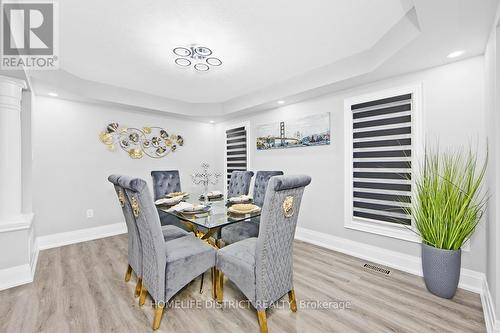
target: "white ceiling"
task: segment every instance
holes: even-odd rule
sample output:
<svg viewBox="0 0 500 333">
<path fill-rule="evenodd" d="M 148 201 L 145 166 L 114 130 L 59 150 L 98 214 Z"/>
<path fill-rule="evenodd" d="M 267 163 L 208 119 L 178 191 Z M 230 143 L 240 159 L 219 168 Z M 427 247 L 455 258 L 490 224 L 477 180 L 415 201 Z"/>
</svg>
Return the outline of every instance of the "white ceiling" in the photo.
<svg viewBox="0 0 500 333">
<path fill-rule="evenodd" d="M 342 59 L 370 48 L 395 24 L 404 16 L 406 10 L 400 0 L 307 0 L 210 0 L 141 1 L 133 0 L 65 0 L 60 2 L 61 68 L 82 78 L 179 100 L 197 103 L 222 102 Z M 223 62 L 223 66 L 207 73 L 200 73 L 188 68 L 181 68 L 174 64 L 172 49 L 178 46 L 185 46 L 194 43 L 210 47 Z"/>
<path fill-rule="evenodd" d="M 491 30 L 499 0 L 275 0 L 271 1 L 213 0 L 154 1 L 108 0 L 60 0 L 60 48 L 61 70 L 31 72 L 36 93 L 43 94 L 56 89 L 63 98 L 81 98 L 134 107 L 217 120 L 232 115 L 275 107 L 278 99 L 294 102 L 369 81 L 435 66 L 483 53 L 488 35 Z M 222 68 L 204 73 L 177 67 L 173 62 L 172 48 L 195 43 L 210 47 L 223 62 Z M 466 51 L 460 59 L 447 59 L 447 53 L 457 50 Z"/>
</svg>

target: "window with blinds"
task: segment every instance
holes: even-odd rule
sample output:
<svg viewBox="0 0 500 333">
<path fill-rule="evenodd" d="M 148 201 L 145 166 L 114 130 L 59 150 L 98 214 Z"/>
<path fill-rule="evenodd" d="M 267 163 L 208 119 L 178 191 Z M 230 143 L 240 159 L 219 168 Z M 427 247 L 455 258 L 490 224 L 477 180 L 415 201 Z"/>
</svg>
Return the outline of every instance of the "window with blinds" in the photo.
<svg viewBox="0 0 500 333">
<path fill-rule="evenodd" d="M 411 220 L 404 207 L 411 206 L 412 146 L 412 94 L 410 93 L 351 105 L 352 121 L 352 213 L 354 218 L 375 221 L 411 225 Z"/>
<path fill-rule="evenodd" d="M 226 130 L 226 174 L 227 184 L 229 184 L 230 178 L 233 171 L 247 171 L 247 131 L 245 126 L 240 126 L 242 127 L 238 127 Z"/>
</svg>

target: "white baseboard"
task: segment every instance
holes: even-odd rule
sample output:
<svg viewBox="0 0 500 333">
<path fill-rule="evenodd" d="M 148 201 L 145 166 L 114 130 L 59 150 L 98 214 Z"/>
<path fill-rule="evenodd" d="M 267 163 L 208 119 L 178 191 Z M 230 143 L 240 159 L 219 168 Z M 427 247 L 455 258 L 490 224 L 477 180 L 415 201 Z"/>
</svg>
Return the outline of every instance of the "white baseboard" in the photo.
<svg viewBox="0 0 500 333">
<path fill-rule="evenodd" d="M 34 255 L 29 264 L 20 265 L 0 270 L 0 291 L 2 290 L 11 288 L 25 284 L 32 283 L 34 279 L 38 257 L 38 249 L 35 249 Z"/>
<path fill-rule="evenodd" d="M 37 237 L 37 242 L 39 250 L 43 250 L 77 243 L 96 239 L 103 238 L 125 233 L 127 232 L 126 225 L 123 221 L 119 223 L 111 224 L 97 227 L 75 230 L 73 231 L 60 233 Z"/>
<path fill-rule="evenodd" d="M 423 276 L 420 257 L 413 256 L 350 240 L 319 232 L 308 229 L 298 227 L 296 232 L 295 239 L 339 252 L 389 267 L 413 274 L 419 276 Z M 496 319 L 495 308 L 491 294 L 490 294 L 486 277 L 484 273 L 479 272 L 467 269 L 462 269 L 459 285 L 460 288 L 480 294 L 487 330 L 488 333 L 500 333 L 500 321 Z"/>
<path fill-rule="evenodd" d="M 298 227 L 296 233 L 296 239 L 346 254 L 406 272 L 419 276 L 423 276 L 421 261 L 419 257 L 405 254 L 362 243 L 307 229 Z M 482 290 L 482 273 L 466 269 L 462 269 L 459 287 L 479 294 Z"/>
<path fill-rule="evenodd" d="M 63 246 L 86 241 L 118 235 L 126 232 L 126 226 L 124 222 L 97 227 L 84 229 L 38 237 L 34 242 L 33 247 L 33 253 L 29 264 L 20 265 L 0 270 L 0 290 L 6 289 L 33 282 L 36 270 L 39 252 L 41 250 Z"/>
<path fill-rule="evenodd" d="M 35 239 L 34 244 L 34 248 L 32 257 L 30 263 L 30 273 L 32 277 L 33 279 L 34 277 L 36 272 L 37 262 L 38 262 L 39 250 L 37 239 Z"/>
<path fill-rule="evenodd" d="M 26 235 L 27 249 L 28 254 L 26 263 L 21 265 L 0 269 L 0 290 L 8 289 L 14 287 L 33 282 L 38 256 L 38 251 L 36 248 L 36 243 L 35 241 L 33 252 L 30 245 L 34 235 L 33 224 L 32 225 L 34 214 L 32 213 L 22 215 L 23 226 L 19 225 L 16 227 L 11 226 L 0 230 L 1 233 L 18 232 L 26 230 L 25 237 Z"/>
<path fill-rule="evenodd" d="M 485 321 L 488 333 L 500 333 L 500 320 L 496 319 L 495 306 L 489 288 L 487 280 L 485 275 L 483 275 L 483 286 L 481 294 L 481 299 Z"/>
<path fill-rule="evenodd" d="M 32 270 L 30 264 L 21 265 L 12 267 L 0 270 L 0 290 L 8 289 L 14 287 L 24 284 L 31 283 L 33 280 L 33 276 L 31 273 Z"/>
</svg>

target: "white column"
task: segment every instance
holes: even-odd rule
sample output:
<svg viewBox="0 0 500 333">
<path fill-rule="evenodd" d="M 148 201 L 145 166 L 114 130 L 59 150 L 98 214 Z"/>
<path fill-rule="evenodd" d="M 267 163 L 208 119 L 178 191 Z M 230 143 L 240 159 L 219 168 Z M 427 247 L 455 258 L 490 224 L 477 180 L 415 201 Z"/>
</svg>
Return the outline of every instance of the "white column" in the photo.
<svg viewBox="0 0 500 333">
<path fill-rule="evenodd" d="M 27 88 L 24 81 L 4 76 L 0 76 L 0 226 L 8 224 L 23 222 L 22 209 L 21 159 L 21 107 L 22 89 Z"/>
</svg>

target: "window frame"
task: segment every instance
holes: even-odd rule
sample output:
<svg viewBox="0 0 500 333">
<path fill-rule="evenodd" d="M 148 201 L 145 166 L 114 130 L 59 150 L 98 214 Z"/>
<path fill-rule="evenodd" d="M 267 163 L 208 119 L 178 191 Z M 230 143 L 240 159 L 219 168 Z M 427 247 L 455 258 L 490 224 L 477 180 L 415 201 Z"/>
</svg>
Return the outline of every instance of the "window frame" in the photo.
<svg viewBox="0 0 500 333">
<path fill-rule="evenodd" d="M 246 169 L 251 171 L 251 167 L 250 160 L 251 162 L 250 153 L 250 138 L 251 134 L 250 125 L 250 121 L 245 121 L 243 122 L 235 123 L 225 126 L 223 131 L 224 139 L 224 161 L 223 159 L 224 171 L 223 175 L 224 183 L 224 194 L 226 197 L 228 188 L 227 183 L 227 136 L 226 131 L 236 128 L 240 127 L 244 127 L 246 132 Z"/>
<path fill-rule="evenodd" d="M 353 216 L 353 114 L 351 108 L 352 105 L 410 93 L 412 94 L 412 119 L 411 123 L 412 133 L 412 142 L 411 147 L 412 153 L 411 162 L 412 182 L 411 180 L 412 192 L 412 201 L 415 200 L 415 181 L 421 159 L 424 155 L 424 143 L 422 101 L 422 83 L 419 83 L 402 87 L 386 89 L 344 99 L 344 126 L 345 174 L 344 178 L 345 182 L 344 187 L 344 227 L 348 229 L 356 230 L 413 242 L 420 242 L 420 238 L 416 232 L 413 219 L 410 226 L 406 226 L 394 223 L 379 221 Z"/>
</svg>

